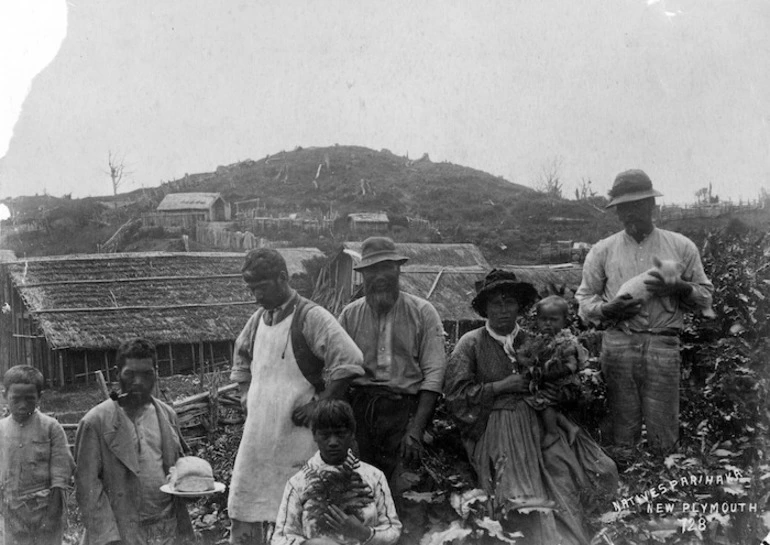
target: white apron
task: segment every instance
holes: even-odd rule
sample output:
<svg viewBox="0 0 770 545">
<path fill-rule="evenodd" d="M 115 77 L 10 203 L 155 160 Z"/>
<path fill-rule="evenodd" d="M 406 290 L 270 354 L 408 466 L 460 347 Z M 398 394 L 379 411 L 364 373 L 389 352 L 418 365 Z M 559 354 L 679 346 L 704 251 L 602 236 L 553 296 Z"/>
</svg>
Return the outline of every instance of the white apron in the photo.
<svg viewBox="0 0 770 545">
<path fill-rule="evenodd" d="M 275 521 L 286 483 L 315 453 L 316 446 L 309 428 L 295 426 L 290 418 L 293 410 L 311 401 L 315 394 L 314 388 L 304 377 L 295 360 L 290 335 L 292 315 L 271 326 L 261 322 L 257 330 L 251 366 L 252 378 L 249 389 L 247 403 L 248 412 L 231 479 L 228 506 L 229 518 L 245 522 Z"/>
</svg>

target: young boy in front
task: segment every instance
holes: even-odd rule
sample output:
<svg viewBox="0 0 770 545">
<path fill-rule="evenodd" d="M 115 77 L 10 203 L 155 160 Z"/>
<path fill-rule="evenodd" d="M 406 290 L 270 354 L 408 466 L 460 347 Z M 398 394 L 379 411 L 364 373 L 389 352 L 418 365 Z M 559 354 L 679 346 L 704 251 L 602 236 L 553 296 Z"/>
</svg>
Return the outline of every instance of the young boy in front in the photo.
<svg viewBox="0 0 770 545">
<path fill-rule="evenodd" d="M 65 490 L 69 488 L 74 466 L 74 462 L 69 450 L 64 430 L 57 420 L 38 411 L 37 407 L 44 384 L 44 377 L 36 368 L 25 365 L 17 365 L 7 371 L 3 378 L 4 394 L 10 415 L 0 420 L 0 510 L 3 525 L 4 545 L 61 545 L 65 510 Z"/>
<path fill-rule="evenodd" d="M 319 451 L 287 483 L 279 510 L 271 545 L 393 545 L 401 534 L 401 523 L 397 515 L 386 478 L 380 470 L 356 458 L 350 450 L 355 434 L 355 420 L 351 406 L 345 400 L 327 399 L 318 402 L 311 420 L 311 430 Z"/>
</svg>

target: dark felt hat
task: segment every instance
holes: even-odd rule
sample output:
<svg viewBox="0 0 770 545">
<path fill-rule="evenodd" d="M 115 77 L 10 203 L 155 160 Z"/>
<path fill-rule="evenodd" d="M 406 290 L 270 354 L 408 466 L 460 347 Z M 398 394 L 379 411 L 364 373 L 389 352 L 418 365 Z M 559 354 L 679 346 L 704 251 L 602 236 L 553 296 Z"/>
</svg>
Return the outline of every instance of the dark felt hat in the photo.
<svg viewBox="0 0 770 545">
<path fill-rule="evenodd" d="M 606 208 L 614 207 L 619 204 L 638 201 L 653 197 L 659 197 L 663 194 L 653 189 L 651 180 L 647 174 L 641 170 L 635 169 L 622 172 L 616 176 L 612 188 L 609 193 L 610 201 Z"/>
<path fill-rule="evenodd" d="M 389 237 L 370 237 L 363 241 L 361 249 L 361 262 L 353 268 L 358 271 L 384 261 L 393 261 L 401 264 L 407 261 L 408 258 L 397 253 L 394 242 Z"/>
<path fill-rule="evenodd" d="M 483 280 L 476 282 L 475 286 L 477 293 L 471 303 L 472 308 L 482 317 L 486 318 L 486 305 L 488 297 L 493 293 L 499 291 L 511 293 L 518 302 L 520 307 L 525 308 L 534 303 L 539 297 L 537 291 L 533 285 L 529 283 L 519 281 L 513 272 L 497 269 L 493 269 L 487 274 Z"/>
</svg>

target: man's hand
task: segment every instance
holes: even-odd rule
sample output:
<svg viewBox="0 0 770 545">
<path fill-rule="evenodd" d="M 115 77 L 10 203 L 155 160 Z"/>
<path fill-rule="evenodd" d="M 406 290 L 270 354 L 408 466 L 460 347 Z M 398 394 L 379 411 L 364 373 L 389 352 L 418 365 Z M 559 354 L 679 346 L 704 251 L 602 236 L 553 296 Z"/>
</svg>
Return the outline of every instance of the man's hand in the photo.
<svg viewBox="0 0 770 545">
<path fill-rule="evenodd" d="M 614 298 L 609 302 L 602 304 L 601 309 L 602 314 L 607 318 L 615 320 L 624 320 L 635 316 L 641 312 L 642 300 L 632 298 L 631 294 L 625 294 Z"/>
<path fill-rule="evenodd" d="M 34 530 L 44 533 L 53 531 L 61 523 L 63 500 L 61 488 L 56 487 L 52 489 L 50 494 L 46 513 L 41 522 L 40 527 Z"/>
<path fill-rule="evenodd" d="M 364 525 L 359 519 L 352 515 L 347 515 L 338 507 L 332 504 L 328 508 L 324 516 L 327 523 L 333 530 L 347 537 L 350 537 L 360 542 L 366 541 L 370 536 L 371 532 L 370 528 Z"/>
<path fill-rule="evenodd" d="M 658 271 L 651 271 L 649 275 L 655 278 L 643 281 L 648 291 L 652 293 L 657 297 L 664 297 L 668 296 L 676 298 L 684 298 L 690 295 L 693 289 L 692 285 L 684 281 L 680 276 L 672 283 L 667 283 Z"/>
<path fill-rule="evenodd" d="M 248 410 L 248 395 L 250 384 L 250 382 L 242 382 L 238 383 L 238 387 L 240 396 L 240 402 L 244 415 L 246 419 Z"/>
<path fill-rule="evenodd" d="M 315 408 L 317 401 L 310 401 L 310 402 L 302 406 L 295 409 L 292 413 L 292 419 L 293 423 L 297 426 L 302 426 L 309 427 L 311 417 Z"/>
<path fill-rule="evenodd" d="M 493 383 L 493 390 L 496 395 L 502 394 L 521 393 L 525 393 L 529 391 L 529 380 L 526 376 L 519 374 L 513 374 Z"/>
<path fill-rule="evenodd" d="M 416 429 L 408 428 L 401 441 L 399 448 L 399 455 L 406 464 L 411 464 L 419 462 L 422 452 L 422 431 Z"/>
<path fill-rule="evenodd" d="M 353 479 L 349 484 L 346 490 L 341 496 L 340 501 L 351 508 L 358 509 L 362 508 L 371 503 L 374 498 L 373 492 L 369 486 L 361 480 Z"/>
</svg>

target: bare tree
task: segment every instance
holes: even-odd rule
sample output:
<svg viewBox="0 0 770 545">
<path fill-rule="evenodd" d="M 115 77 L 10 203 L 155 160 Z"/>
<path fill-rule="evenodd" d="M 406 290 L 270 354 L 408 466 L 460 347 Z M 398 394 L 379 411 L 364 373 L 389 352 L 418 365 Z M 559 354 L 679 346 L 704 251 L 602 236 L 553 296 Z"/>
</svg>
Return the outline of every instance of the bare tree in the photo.
<svg viewBox="0 0 770 545">
<path fill-rule="evenodd" d="M 597 193 L 593 190 L 592 186 L 592 182 L 590 179 L 582 178 L 580 184 L 575 190 L 575 199 L 579 201 L 585 201 L 590 199 L 596 197 Z"/>
<path fill-rule="evenodd" d="M 535 183 L 535 190 L 556 198 L 562 198 L 562 192 L 563 184 L 561 180 L 561 171 L 564 159 L 560 156 L 555 156 L 549 161 L 543 165 Z"/>
<path fill-rule="evenodd" d="M 131 173 L 125 170 L 125 166 L 124 157 L 120 158 L 110 150 L 108 153 L 108 169 L 107 174 L 110 176 L 113 189 L 114 196 L 117 196 L 118 190 L 125 179 L 125 177 Z M 117 209 L 117 200 L 114 205 Z"/>
</svg>

